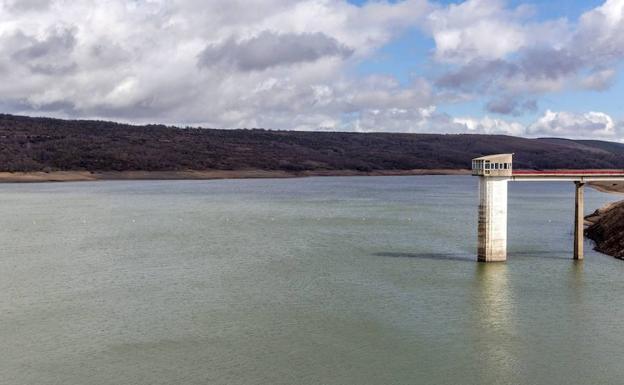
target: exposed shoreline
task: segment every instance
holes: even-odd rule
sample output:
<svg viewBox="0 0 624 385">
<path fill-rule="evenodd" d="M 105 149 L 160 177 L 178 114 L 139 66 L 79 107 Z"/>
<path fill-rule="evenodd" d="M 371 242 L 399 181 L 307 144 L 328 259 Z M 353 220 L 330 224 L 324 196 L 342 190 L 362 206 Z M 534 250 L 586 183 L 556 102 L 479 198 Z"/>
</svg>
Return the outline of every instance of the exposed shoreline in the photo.
<svg viewBox="0 0 624 385">
<path fill-rule="evenodd" d="M 27 172 L 0 172 L 0 183 L 33 183 L 56 182 L 102 181 L 123 180 L 199 180 L 232 179 L 277 178 L 295 178 L 317 176 L 398 176 L 421 175 L 469 175 L 472 171 L 465 169 L 415 169 L 413 170 L 377 170 L 368 172 L 353 170 L 320 170 L 293 172 L 278 170 L 215 170 L 161 171 L 113 171 L 99 172 L 77 171 Z"/>
<path fill-rule="evenodd" d="M 619 259 L 624 259 L 624 199 L 606 204 L 595 211 L 591 214 L 585 217 L 585 235 L 595 243 L 594 249 L 599 252 L 612 256 Z M 619 182 L 615 183 L 611 182 L 594 182 L 589 185 L 602 192 L 624 194 L 624 183 Z"/>
<path fill-rule="evenodd" d="M 624 194 L 624 182 L 590 182 L 589 185 L 593 188 L 599 191 L 607 193 Z"/>
<path fill-rule="evenodd" d="M 598 209 L 593 213 L 585 217 L 585 223 L 587 227 L 585 230 L 585 235 L 595 242 L 594 250 L 620 259 L 624 259 L 624 201 L 617 201 L 606 205 Z"/>
</svg>

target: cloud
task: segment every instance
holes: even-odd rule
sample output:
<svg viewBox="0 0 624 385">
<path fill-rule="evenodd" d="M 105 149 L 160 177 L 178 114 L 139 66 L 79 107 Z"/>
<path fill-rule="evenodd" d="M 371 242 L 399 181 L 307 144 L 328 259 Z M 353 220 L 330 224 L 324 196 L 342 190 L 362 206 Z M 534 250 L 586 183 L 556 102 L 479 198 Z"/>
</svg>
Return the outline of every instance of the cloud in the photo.
<svg viewBox="0 0 624 385">
<path fill-rule="evenodd" d="M 523 114 L 528 111 L 533 112 L 537 111 L 537 101 L 533 99 L 524 101 L 523 102 L 513 97 L 504 96 L 499 98 L 493 99 L 488 102 L 486 106 L 486 111 L 500 114 L 509 115 L 519 116 Z"/>
<path fill-rule="evenodd" d="M 50 4 L 50 0 L 10 0 L 6 2 L 7 8 L 16 11 L 38 11 L 47 10 Z"/>
<path fill-rule="evenodd" d="M 510 97 L 514 95 L 523 97 L 525 96 L 557 91 L 563 89 L 566 83 L 567 76 L 574 75 L 584 67 L 578 58 L 566 51 L 547 48 L 539 49 L 528 49 L 519 53 L 517 59 L 513 60 L 498 59 L 492 60 L 475 59 L 440 76 L 436 81 L 437 85 L 444 88 L 468 92 L 491 94 L 503 93 Z"/>
<path fill-rule="evenodd" d="M 50 75 L 58 75 L 68 73 L 76 68 L 76 63 L 70 59 L 76 43 L 75 31 L 67 28 L 51 29 L 47 35 L 42 39 L 26 35 L 22 32 L 18 30 L 12 38 L 21 47 L 14 51 L 11 58 L 17 63 L 25 65 L 34 73 L 38 73 Z"/>
<path fill-rule="evenodd" d="M 614 69 L 608 68 L 610 69 L 598 69 L 594 71 L 585 77 L 581 81 L 582 87 L 589 90 L 601 91 L 605 90 L 611 86 L 614 82 L 617 74 Z"/>
<path fill-rule="evenodd" d="M 517 122 L 510 122 L 506 120 L 497 119 L 486 116 L 482 118 L 471 118 L 467 117 L 461 118 L 453 118 L 452 123 L 466 128 L 462 131 L 469 133 L 488 134 L 495 134 L 514 135 L 516 136 L 525 134 L 525 126 Z"/>
<path fill-rule="evenodd" d="M 588 61 L 595 63 L 599 63 L 612 62 L 621 59 L 624 55 L 624 0 L 607 0 L 603 5 L 587 12 L 581 16 L 578 29 L 574 39 L 574 44 L 581 55 Z"/>
<path fill-rule="evenodd" d="M 305 87 L 297 87 L 288 79 L 271 78 L 258 87 L 240 95 L 244 102 L 218 109 L 226 110 L 228 114 L 220 115 L 219 120 L 228 122 L 227 127 L 254 127 L 287 128 L 303 130 L 328 129 L 336 130 L 379 131 L 416 131 L 424 128 L 421 123 L 426 110 L 434 100 L 430 88 L 424 80 L 417 79 L 407 87 L 403 87 L 395 80 L 388 77 L 373 76 L 355 81 L 347 78 L 335 79 L 333 83 L 315 84 Z M 256 112 L 263 111 L 262 115 Z"/>
<path fill-rule="evenodd" d="M 218 127 L 261 127 L 274 129 L 502 133 L 532 135 L 540 131 L 515 121 L 513 117 L 537 112 L 537 104 L 548 106 L 541 95 L 573 89 L 606 90 L 615 82 L 619 64 L 624 57 L 623 0 L 609 0 L 576 20 L 539 20 L 531 6 L 509 6 L 506 0 L 471 0 L 445 6 L 431 0 L 369 1 L 357 7 L 346 0 L 218 0 L 124 1 L 0 0 L 0 106 L 3 112 L 76 118 L 103 118 L 139 123 L 153 122 Z M 411 74 L 406 82 L 387 74 L 363 74 L 362 67 L 386 54 L 381 48 L 408 32 L 428 34 L 436 45 L 421 72 Z M 445 105 L 479 99 L 489 117 L 476 110 L 469 116 L 456 117 L 443 113 Z"/>
<path fill-rule="evenodd" d="M 564 111 L 556 111 L 547 110 L 544 114 L 529 124 L 486 116 L 482 117 L 452 117 L 442 113 L 433 113 L 421 122 L 421 126 L 443 126 L 444 132 L 455 133 L 455 132 L 481 134 L 496 134 L 535 137 L 563 137 L 575 139 L 597 139 L 621 141 L 624 130 L 624 122 L 616 120 L 608 114 L 601 112 L 576 113 Z"/>
<path fill-rule="evenodd" d="M 402 109 L 415 116 L 433 103 L 432 89 L 426 80 L 420 79 L 411 84 L 402 84 L 388 76 L 351 76 L 354 65 L 375 55 L 376 50 L 409 28 L 418 25 L 431 8 L 426 0 L 408 0 L 397 2 L 370 2 L 357 7 L 344 0 L 221 0 L 127 1 L 123 0 L 66 2 L 59 0 L 0 0 L 0 104 L 5 112 L 77 118 L 102 118 L 141 123 L 152 122 L 219 127 L 262 127 L 278 129 L 351 129 L 357 116 L 368 116 L 376 111 L 389 116 L 392 109 Z M 392 124 L 378 120 L 374 125 L 380 130 L 389 129 Z"/>
<path fill-rule="evenodd" d="M 280 34 L 268 31 L 264 31 L 257 36 L 243 41 L 237 41 L 233 38 L 227 39 L 224 43 L 216 45 L 210 45 L 200 54 L 199 65 L 209 67 L 215 64 L 228 65 L 243 71 L 263 70 L 277 66 L 316 61 L 322 58 L 333 57 L 346 58 L 352 55 L 353 50 L 340 43 L 335 39 L 319 32 L 296 34 L 291 33 L 285 34 Z"/>
<path fill-rule="evenodd" d="M 435 58 L 439 61 L 460 64 L 478 60 L 487 61 L 501 59 L 527 46 L 538 45 L 549 46 L 560 40 L 566 29 L 565 23 L 559 22 L 540 24 L 532 23 L 527 21 L 534 12 L 530 6 L 522 5 L 513 9 L 506 9 L 507 2 L 502 0 L 469 0 L 456 4 L 451 4 L 445 7 L 440 7 L 427 16 L 426 30 L 431 34 L 436 44 L 435 49 Z"/>
<path fill-rule="evenodd" d="M 519 71 L 519 66 L 500 59 L 492 60 L 485 60 L 475 59 L 466 64 L 445 73 L 436 80 L 436 84 L 440 87 L 454 89 L 470 91 L 470 90 L 487 91 L 501 79 L 514 77 Z"/>
<path fill-rule="evenodd" d="M 578 23 L 574 24 L 564 19 L 541 22 L 534 22 L 527 18 L 528 10 L 525 5 L 507 10 L 505 2 L 496 0 L 470 0 L 441 8 L 429 15 L 429 30 L 436 43 L 434 58 L 441 63 L 446 63 L 450 68 L 438 77 L 435 84 L 448 90 L 464 93 L 472 93 L 474 98 L 484 95 L 506 95 L 506 103 L 502 104 L 495 100 L 488 103 L 488 111 L 517 115 L 523 111 L 509 107 L 520 104 L 523 99 L 534 99 L 542 94 L 570 90 L 604 90 L 609 88 L 615 80 L 615 67 L 624 57 L 624 0 L 608 0 L 603 5 L 583 14 Z"/>
<path fill-rule="evenodd" d="M 623 128 L 621 123 L 616 123 L 612 117 L 607 114 L 600 112 L 589 112 L 582 114 L 578 114 L 567 112 L 555 112 L 547 110 L 545 114 L 527 128 L 527 134 L 534 136 L 552 136 L 574 138 L 605 139 L 619 139 Z"/>
</svg>

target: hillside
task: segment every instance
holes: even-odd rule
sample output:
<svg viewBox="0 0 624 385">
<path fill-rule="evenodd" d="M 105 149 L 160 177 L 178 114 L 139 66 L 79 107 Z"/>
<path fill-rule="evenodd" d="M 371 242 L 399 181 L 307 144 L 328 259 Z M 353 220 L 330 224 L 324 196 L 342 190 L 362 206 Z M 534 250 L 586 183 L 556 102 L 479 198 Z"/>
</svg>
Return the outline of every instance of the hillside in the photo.
<svg viewBox="0 0 624 385">
<path fill-rule="evenodd" d="M 369 171 L 384 170 L 437 169 L 460 169 L 469 167 L 472 158 L 486 154 L 509 152 L 515 153 L 515 167 L 539 169 L 554 168 L 624 168 L 624 145 L 598 141 L 578 141 L 548 138 L 532 139 L 495 135 L 460 135 L 275 131 L 260 129 L 244 129 L 230 130 L 168 127 L 160 125 L 135 126 L 102 121 L 87 121 L 0 115 L 0 171 L 16 172 L 49 171 L 170 171 L 197 170 L 276 170 L 290 172 L 345 170 Z"/>
<path fill-rule="evenodd" d="M 595 249 L 600 252 L 610 255 L 620 259 L 624 259 L 624 201 L 614 203 L 610 204 L 598 210 L 585 219 L 589 225 L 585 231 L 585 234 L 596 243 Z"/>
</svg>

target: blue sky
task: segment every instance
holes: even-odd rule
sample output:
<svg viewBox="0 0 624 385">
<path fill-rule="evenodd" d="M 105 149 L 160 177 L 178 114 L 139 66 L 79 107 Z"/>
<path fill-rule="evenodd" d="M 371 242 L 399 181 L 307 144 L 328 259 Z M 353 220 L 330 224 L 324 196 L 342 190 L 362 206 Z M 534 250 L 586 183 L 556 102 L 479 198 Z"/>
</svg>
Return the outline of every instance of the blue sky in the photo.
<svg viewBox="0 0 624 385">
<path fill-rule="evenodd" d="M 624 0 L 549 1 L 545 0 L 393 0 L 212 0 L 126 1 L 0 0 L 0 112 L 29 115 L 113 120 L 135 123 L 157 123 L 224 128 L 253 127 L 304 130 L 507 134 L 526 136 L 559 136 L 624 141 L 624 113 L 620 107 L 624 94 Z"/>
<path fill-rule="evenodd" d="M 433 72 L 429 58 L 435 47 L 435 41 L 418 28 L 413 28 L 406 31 L 392 41 L 380 48 L 377 55 L 358 64 L 357 72 L 361 74 L 370 74 L 381 73 L 393 76 L 406 85 L 414 76 L 432 76 Z M 581 113 L 588 111 L 602 111 L 620 119 L 624 117 L 624 110 L 621 105 L 624 97 L 624 66 L 619 64 L 616 79 L 607 91 L 579 90 L 556 92 L 540 97 L 541 109 L 560 110 Z M 533 20 L 546 21 L 564 18 L 571 23 L 577 23 L 581 15 L 603 4 L 602 0 L 567 1 L 561 0 L 544 0 L 534 1 L 511 0 L 504 2 L 510 9 L 520 6 L 531 6 L 534 10 Z M 483 115 L 483 107 L 487 102 L 486 96 L 462 103 L 455 103 L 441 106 L 439 110 L 453 115 L 463 115 L 478 116 Z M 516 119 L 528 124 L 537 118 L 542 111 L 538 110 L 527 113 Z M 444 7 L 453 4 L 461 4 L 461 1 L 436 1 L 434 4 Z M 360 6 L 367 4 L 369 0 L 349 0 L 350 3 Z M 500 114 L 490 113 L 491 116 L 504 117 Z"/>
</svg>

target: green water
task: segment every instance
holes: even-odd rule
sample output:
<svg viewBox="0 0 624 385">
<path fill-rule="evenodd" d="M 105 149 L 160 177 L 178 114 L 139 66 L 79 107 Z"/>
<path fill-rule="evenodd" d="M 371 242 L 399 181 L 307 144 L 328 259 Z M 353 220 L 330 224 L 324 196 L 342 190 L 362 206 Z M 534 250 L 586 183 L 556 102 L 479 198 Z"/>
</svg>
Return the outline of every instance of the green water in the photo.
<svg viewBox="0 0 624 385">
<path fill-rule="evenodd" d="M 620 384 L 624 382 L 624 262 L 588 250 L 585 262 L 572 262 L 573 185 L 569 183 L 510 183 L 509 212 L 509 261 L 505 264 L 475 264 L 477 185 L 473 177 L 354 177 L 280 180 L 118 182 L 0 185 L 0 384 L 272 384 Z M 586 205 L 588 212 L 617 197 L 587 190 Z"/>
</svg>

